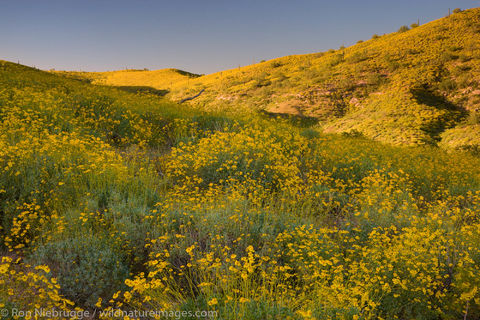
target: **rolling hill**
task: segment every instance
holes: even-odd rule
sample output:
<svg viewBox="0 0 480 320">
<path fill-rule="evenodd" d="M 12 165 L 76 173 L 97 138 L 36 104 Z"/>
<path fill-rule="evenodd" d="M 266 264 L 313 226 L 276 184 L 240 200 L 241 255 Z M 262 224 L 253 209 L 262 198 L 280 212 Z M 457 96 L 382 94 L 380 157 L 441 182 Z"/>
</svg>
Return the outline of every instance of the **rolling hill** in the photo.
<svg viewBox="0 0 480 320">
<path fill-rule="evenodd" d="M 477 124 L 474 120 L 480 103 L 480 9 L 473 9 L 455 14 L 424 25 L 382 36 L 378 36 L 350 47 L 322 53 L 285 57 L 241 68 L 200 77 L 190 82 L 188 87 L 184 82 L 178 82 L 170 95 L 174 98 L 183 97 L 204 88 L 206 92 L 193 103 L 217 104 L 223 107 L 242 105 L 248 108 L 263 109 L 273 112 L 283 112 L 315 117 L 322 120 L 322 129 L 327 132 L 358 132 L 372 139 L 397 144 L 438 144 L 447 147 L 480 143 L 476 136 L 462 142 L 455 138 L 476 131 Z M 466 118 L 470 119 L 465 123 L 461 122 Z"/>
<path fill-rule="evenodd" d="M 480 98 L 480 8 L 455 13 L 447 17 L 419 26 L 403 27 L 397 32 L 380 36 L 375 35 L 350 47 L 319 53 L 284 57 L 252 65 L 198 77 L 190 75 L 180 77 L 175 71 L 117 72 L 106 73 L 92 82 L 112 85 L 151 86 L 159 90 L 168 90 L 168 97 L 177 101 L 195 95 L 205 88 L 201 95 L 189 103 L 213 109 L 254 110 L 264 110 L 275 113 L 284 113 L 316 118 L 320 121 L 319 128 L 326 132 L 360 134 L 372 139 L 388 143 L 413 145 L 424 144 L 437 145 L 447 148 L 465 148 L 475 149 L 480 143 L 478 135 L 478 110 Z M 100 74 L 96 73 L 90 76 L 95 79 Z"/>
<path fill-rule="evenodd" d="M 144 70 L 128 69 L 119 71 L 95 72 L 61 71 L 54 72 L 57 74 L 66 76 L 72 78 L 86 81 L 93 84 L 114 86 L 117 87 L 134 92 L 136 91 L 140 91 L 159 94 L 163 95 L 178 82 L 185 82 L 189 83 L 189 79 L 196 78 L 201 76 L 177 69 L 164 69 L 151 71 L 149 70 Z"/>
<path fill-rule="evenodd" d="M 308 70 L 299 69 L 306 56 L 284 58 L 228 72 L 249 79 L 261 66 L 269 78 L 261 86 L 229 80 L 220 86 L 217 77 L 230 76 L 225 73 L 181 80 L 168 88 L 139 80 L 96 85 L 102 74 L 54 73 L 0 60 L 0 307 L 1 311 L 42 309 L 69 312 L 60 319 L 72 319 L 72 312 L 89 312 L 101 319 L 128 318 L 180 318 L 185 314 L 208 319 L 246 320 L 269 319 L 480 319 L 480 158 L 467 152 L 448 153 L 434 146 L 390 146 L 355 134 L 326 134 L 319 131 L 315 120 L 304 117 L 273 117 L 257 111 L 268 96 L 272 104 L 291 101 L 292 91 L 305 92 L 328 84 L 305 76 Z M 401 66 L 384 77 L 390 78 L 357 98 L 366 112 L 340 108 L 336 101 L 351 101 L 350 96 L 312 96 L 312 105 L 297 106 L 301 112 L 315 116 L 331 132 L 363 122 L 367 129 L 383 125 L 378 141 L 395 134 L 419 135 L 418 139 L 435 140 L 438 135 L 464 136 L 459 125 L 469 111 L 467 100 L 461 109 L 454 95 L 442 95 L 442 88 L 419 86 L 408 70 L 422 68 Z M 356 67 L 367 70 L 367 61 L 348 62 L 356 47 L 345 49 L 345 61 L 329 64 L 325 74 L 337 70 L 329 79 L 343 79 L 350 68 L 353 76 Z M 290 70 L 290 79 L 284 79 L 276 97 L 271 97 L 275 70 Z M 338 59 L 338 51 L 310 56 L 310 60 L 322 67 L 330 59 Z M 203 86 L 208 90 L 190 103 L 177 104 L 167 98 L 181 99 L 196 94 Z M 341 94 L 356 94 L 370 85 L 349 90 L 333 81 Z M 326 107 L 320 114 L 310 108 L 322 98 Z M 383 38 L 410 37 L 417 29 Z M 139 315 L 158 310 L 169 310 L 167 314 Z M 466 22 L 474 11 L 457 15 Z M 476 70 L 467 73 L 473 82 Z M 477 60 L 473 58 L 465 62 L 473 66 Z M 463 130 L 475 128 L 466 122 Z M 151 74 L 137 70 L 138 76 Z"/>
</svg>

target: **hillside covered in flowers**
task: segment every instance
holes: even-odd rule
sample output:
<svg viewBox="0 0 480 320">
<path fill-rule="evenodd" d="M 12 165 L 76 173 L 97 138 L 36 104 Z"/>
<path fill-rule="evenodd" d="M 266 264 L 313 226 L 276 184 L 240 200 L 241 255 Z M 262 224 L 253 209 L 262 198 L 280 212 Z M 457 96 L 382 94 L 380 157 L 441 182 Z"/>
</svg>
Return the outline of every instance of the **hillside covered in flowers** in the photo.
<svg viewBox="0 0 480 320">
<path fill-rule="evenodd" d="M 95 83 L 119 86 L 149 86 L 166 92 L 171 100 L 179 101 L 205 90 L 200 96 L 188 103 L 213 110 L 237 109 L 255 110 L 312 117 L 319 121 L 318 129 L 327 133 L 352 133 L 361 134 L 371 139 L 391 144 L 414 145 L 437 145 L 445 149 L 477 149 L 480 144 L 479 128 L 480 78 L 480 8 L 463 11 L 459 10 L 449 16 L 420 25 L 416 23 L 400 27 L 397 32 L 381 35 L 374 34 L 371 38 L 353 45 L 318 53 L 283 57 L 233 69 L 202 76 L 187 74 L 183 76 L 163 70 L 153 71 L 124 71 L 100 73 L 61 73 L 87 79 Z"/>
<path fill-rule="evenodd" d="M 324 133 L 314 118 L 286 117 L 234 108 L 208 108 L 208 103 L 178 104 L 155 93 L 86 83 L 80 74 L 77 79 L 0 60 L 0 309 L 30 310 L 41 307 L 67 311 L 99 311 L 168 310 L 205 313 L 205 319 L 480 319 L 480 160 L 475 150 L 462 148 L 447 153 L 434 143 L 395 145 L 374 141 L 355 131 Z M 429 124 L 443 126 L 445 117 L 455 125 L 443 133 L 442 144 L 462 130 L 474 130 L 471 123 L 463 121 L 461 109 L 451 108 L 448 95 L 442 108 L 431 109 L 435 117 Z M 422 26 L 398 35 L 388 35 L 348 49 L 336 68 L 352 66 L 354 59 L 360 59 L 357 68 L 366 68 L 371 59 L 352 58 L 372 43 L 385 44 L 390 36 L 408 41 L 408 33 L 423 32 Z M 380 106 L 394 90 L 382 95 L 368 95 L 366 111 L 382 113 Z M 443 21 L 478 21 L 480 10 L 457 13 Z M 350 111 L 330 124 L 331 128 L 346 127 L 356 111 Z M 462 64 L 451 62 L 445 72 L 480 61 L 472 56 Z M 341 51 L 323 54 L 317 59 L 336 60 Z M 419 127 L 427 122 L 412 122 L 412 133 Z M 413 94 L 415 88 L 413 84 L 401 92 Z M 414 116 L 405 111 L 399 122 Z M 280 60 L 279 72 L 287 65 Z M 474 43 L 460 43 L 463 49 Z M 265 86 L 256 86 L 256 90 L 267 90 Z M 191 83 L 204 77 L 191 77 Z M 400 72 L 393 81 L 400 83 Z"/>
</svg>

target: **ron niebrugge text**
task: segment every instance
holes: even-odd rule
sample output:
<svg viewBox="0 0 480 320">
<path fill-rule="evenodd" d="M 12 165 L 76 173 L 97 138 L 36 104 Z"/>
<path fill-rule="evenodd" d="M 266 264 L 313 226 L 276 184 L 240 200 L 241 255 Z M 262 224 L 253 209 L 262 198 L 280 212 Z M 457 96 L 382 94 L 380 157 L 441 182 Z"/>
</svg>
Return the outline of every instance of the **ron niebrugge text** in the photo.
<svg viewBox="0 0 480 320">
<path fill-rule="evenodd" d="M 98 312 L 100 317 L 121 318 L 127 316 L 131 318 L 143 318 L 162 317 L 175 319 L 190 318 L 194 318 L 215 319 L 219 316 L 217 311 L 188 311 L 144 310 L 132 310 L 128 311 L 115 309 L 117 310 L 101 311 Z M 8 316 L 26 318 L 40 317 L 55 318 L 66 318 L 75 319 L 94 318 L 97 312 L 96 310 L 92 312 L 85 310 L 71 311 L 40 308 L 28 311 L 12 308 L 11 310 L 3 309 L 1 311 L 1 316 Z"/>
</svg>

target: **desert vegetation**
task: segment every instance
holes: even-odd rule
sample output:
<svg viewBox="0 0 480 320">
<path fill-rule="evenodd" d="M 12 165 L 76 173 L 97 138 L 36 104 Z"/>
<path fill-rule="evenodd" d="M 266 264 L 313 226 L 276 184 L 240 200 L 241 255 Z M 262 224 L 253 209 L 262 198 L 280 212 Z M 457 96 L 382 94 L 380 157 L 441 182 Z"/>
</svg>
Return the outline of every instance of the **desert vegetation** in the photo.
<svg viewBox="0 0 480 320">
<path fill-rule="evenodd" d="M 480 10 L 467 10 L 425 25 L 368 40 L 352 47 L 312 55 L 287 57 L 204 77 L 181 73 L 182 80 L 162 79 L 160 86 L 142 81 L 107 83 L 109 78 L 99 74 L 46 72 L 0 60 L 0 308 L 31 309 L 41 307 L 69 311 L 155 310 L 212 311 L 221 319 L 480 319 L 480 160 L 478 156 L 478 116 L 472 108 L 478 68 L 478 34 L 474 34 Z M 300 114 L 284 116 L 258 106 L 293 103 L 289 93 L 301 92 Z M 205 93 L 185 105 L 172 102 L 206 88 Z M 148 87 L 165 93 L 123 87 Z M 438 32 L 443 28 L 455 28 L 451 33 Z M 393 46 L 404 48 L 394 54 Z M 440 34 L 448 38 L 434 40 Z M 468 71 L 468 79 L 459 79 Z M 142 75 L 145 71 L 129 71 Z"/>
</svg>

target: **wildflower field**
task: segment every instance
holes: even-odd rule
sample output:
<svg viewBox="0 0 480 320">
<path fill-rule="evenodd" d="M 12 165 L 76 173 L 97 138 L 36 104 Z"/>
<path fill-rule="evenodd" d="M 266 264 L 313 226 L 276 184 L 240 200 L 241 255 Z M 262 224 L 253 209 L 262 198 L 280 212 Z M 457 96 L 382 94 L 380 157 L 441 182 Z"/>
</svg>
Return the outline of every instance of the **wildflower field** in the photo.
<svg viewBox="0 0 480 320">
<path fill-rule="evenodd" d="M 468 153 L 445 153 L 437 148 L 388 146 L 359 137 L 321 134 L 304 121 L 243 114 L 207 112 L 177 105 L 153 95 L 127 93 L 114 88 L 95 86 L 8 62 L 0 62 L 0 200 L 1 224 L 0 307 L 16 308 L 53 307 L 71 310 L 217 310 L 220 319 L 475 319 L 480 317 L 480 159 Z"/>
<path fill-rule="evenodd" d="M 155 93 L 89 84 L 80 73 L 76 79 L 0 60 L 0 309 L 30 310 L 41 307 L 73 312 L 84 310 L 97 311 L 134 310 L 215 311 L 217 319 L 480 319 L 480 158 L 471 150 L 446 151 L 430 143 L 391 145 L 372 140 L 354 132 L 340 134 L 324 133 L 312 118 L 280 117 L 238 108 L 207 108 L 202 104 L 177 104 Z M 435 117 L 449 116 L 458 122 L 456 110 L 438 109 Z M 470 124 L 461 122 L 464 129 L 473 130 Z M 460 14 L 474 19 L 471 13 Z"/>
</svg>

